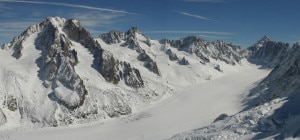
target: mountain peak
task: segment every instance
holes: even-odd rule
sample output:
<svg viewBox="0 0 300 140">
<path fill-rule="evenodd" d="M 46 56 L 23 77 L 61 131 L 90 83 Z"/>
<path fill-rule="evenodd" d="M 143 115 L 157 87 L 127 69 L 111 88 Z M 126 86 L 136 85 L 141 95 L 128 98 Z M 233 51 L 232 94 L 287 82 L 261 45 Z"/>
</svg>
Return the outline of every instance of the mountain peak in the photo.
<svg viewBox="0 0 300 140">
<path fill-rule="evenodd" d="M 125 34 L 128 36 L 135 36 L 135 34 L 140 33 L 139 29 L 136 27 L 131 27 Z"/>
<path fill-rule="evenodd" d="M 271 38 L 269 36 L 265 35 L 265 36 L 261 38 L 258 42 L 258 43 L 262 43 L 266 42 L 271 41 Z"/>
<path fill-rule="evenodd" d="M 44 21 L 39 24 L 42 25 L 47 25 L 52 24 L 53 26 L 60 27 L 64 26 L 64 25 L 66 21 L 67 20 L 61 17 L 47 17 Z"/>
</svg>

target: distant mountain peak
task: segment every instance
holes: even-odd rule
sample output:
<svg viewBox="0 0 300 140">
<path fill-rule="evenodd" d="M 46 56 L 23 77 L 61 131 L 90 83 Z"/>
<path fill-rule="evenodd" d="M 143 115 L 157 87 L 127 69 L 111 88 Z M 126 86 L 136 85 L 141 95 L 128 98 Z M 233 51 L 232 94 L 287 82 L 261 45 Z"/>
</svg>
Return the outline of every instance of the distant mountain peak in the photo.
<svg viewBox="0 0 300 140">
<path fill-rule="evenodd" d="M 266 35 L 262 37 L 258 42 L 258 43 L 262 43 L 266 42 L 271 41 L 271 38 L 268 36 Z"/>
<path fill-rule="evenodd" d="M 140 33 L 139 29 L 136 27 L 132 27 L 125 33 L 127 34 L 131 34 Z"/>
<path fill-rule="evenodd" d="M 64 25 L 66 21 L 66 19 L 61 17 L 46 17 L 40 24 L 40 26 L 45 26 L 50 24 L 56 27 L 60 27 L 64 26 Z"/>
</svg>

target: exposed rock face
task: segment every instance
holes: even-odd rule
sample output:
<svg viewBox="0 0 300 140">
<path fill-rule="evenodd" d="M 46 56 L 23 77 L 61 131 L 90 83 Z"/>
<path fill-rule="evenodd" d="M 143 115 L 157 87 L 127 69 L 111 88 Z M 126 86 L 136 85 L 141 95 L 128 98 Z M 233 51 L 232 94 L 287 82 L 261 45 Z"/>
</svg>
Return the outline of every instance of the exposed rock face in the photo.
<svg viewBox="0 0 300 140">
<path fill-rule="evenodd" d="M 116 60 L 115 59 L 112 54 L 106 51 L 102 51 L 104 52 L 100 55 L 102 56 L 100 60 L 100 72 L 106 80 L 106 81 L 111 82 L 115 84 L 118 84 L 121 79 L 120 77 L 119 70 L 119 62 Z"/>
<path fill-rule="evenodd" d="M 169 55 L 169 60 L 174 61 L 178 60 L 178 58 L 176 54 L 171 51 L 171 49 L 168 49 L 166 52 L 167 55 Z"/>
<path fill-rule="evenodd" d="M 147 39 L 145 41 L 148 46 L 151 47 L 151 44 L 150 39 L 141 34 L 137 27 L 133 27 L 128 30 L 128 31 L 124 33 L 117 31 L 112 31 L 108 33 L 103 34 L 99 36 L 105 43 L 110 44 L 121 43 L 122 41 L 125 42 L 120 45 L 123 47 L 127 47 L 133 50 L 137 50 L 135 51 L 139 54 L 138 59 L 139 60 L 143 62 L 144 62 L 144 67 L 145 67 L 150 71 L 158 75 L 160 75 L 157 65 L 140 45 L 137 37 L 138 35 L 143 36 Z"/>
<path fill-rule="evenodd" d="M 212 58 L 226 62 L 228 64 L 236 65 L 234 64 L 239 63 L 241 62 L 239 61 L 243 58 L 242 53 L 242 49 L 238 46 L 236 46 L 230 43 L 226 43 L 223 41 L 217 41 L 213 43 L 214 48 L 213 50 L 209 51 L 212 52 Z M 215 52 L 212 51 L 214 50 L 218 50 L 219 51 Z"/>
<path fill-rule="evenodd" d="M 7 109 L 5 111 L 15 112 L 22 118 L 27 118 L 30 122 L 47 126 L 52 126 L 67 125 L 73 123 L 75 118 L 79 120 L 93 115 L 97 115 L 103 117 L 116 117 L 120 115 L 131 114 L 131 106 L 128 102 L 129 99 L 122 97 L 127 93 L 123 93 L 123 85 L 114 89 L 103 89 L 88 83 L 89 78 L 84 74 L 83 80 L 76 71 L 80 63 L 86 63 L 79 60 L 85 54 L 77 51 L 87 49 L 93 56 L 91 67 L 97 70 L 103 77 L 106 81 L 117 85 L 122 79 L 126 85 L 133 88 L 132 91 L 127 89 L 129 93 L 133 93 L 140 88 L 144 88 L 144 81 L 138 69 L 134 68 L 128 63 L 117 60 L 110 52 L 103 50 L 98 42 L 93 39 L 88 31 L 82 27 L 78 21 L 73 19 L 66 20 L 58 17 L 51 18 L 49 17 L 37 25 L 31 26 L 20 35 L 14 38 L 12 42 L 0 47 L 6 50 L 11 49 L 15 58 L 17 58 L 16 63 L 20 63 L 19 60 L 28 59 L 28 54 L 23 55 L 24 51 L 36 49 L 40 55 L 36 55 L 35 61 L 38 74 L 33 80 L 42 81 L 42 86 L 37 88 L 32 88 L 37 91 L 28 90 L 24 92 L 24 87 L 30 87 L 31 83 L 21 86 L 25 78 L 9 70 L 13 74 L 4 74 L 7 81 L 4 86 L 8 87 L 4 104 Z M 43 106 L 43 108 L 49 107 L 49 113 L 44 113 L 43 116 L 34 112 L 40 109 L 34 105 L 34 102 L 47 101 L 47 105 Z M 0 108 L 0 125 L 6 122 L 5 115 Z M 87 96 L 92 86 L 93 97 L 99 97 L 96 99 L 88 99 Z M 46 96 L 39 94 L 45 90 L 47 90 Z M 128 32 L 129 36 L 134 32 Z M 82 46 L 86 48 L 76 48 Z M 97 108 L 94 104 L 99 105 Z M 32 39 L 28 40 L 29 36 Z M 0 84 L 0 89 L 3 87 Z"/>
<path fill-rule="evenodd" d="M 18 109 L 17 100 L 15 97 L 10 95 L 7 100 L 7 106 L 10 111 L 16 111 Z"/>
<path fill-rule="evenodd" d="M 44 81 L 43 85 L 47 88 L 51 88 L 53 92 L 50 97 L 67 108 L 72 110 L 82 105 L 84 101 L 87 94 L 87 91 L 81 79 L 76 73 L 74 69 L 78 62 L 77 52 L 71 48 L 72 44 L 70 39 L 77 41 L 83 44 L 88 44 L 93 48 L 100 48 L 93 39 L 92 39 L 87 31 L 81 27 L 77 20 L 67 20 L 58 17 L 54 18 L 47 18 L 42 22 L 38 25 L 31 26 L 27 29 L 20 35 L 14 38 L 12 42 L 5 45 L 5 46 L 14 50 L 13 56 L 17 58 L 22 57 L 23 42 L 31 35 L 34 33 L 38 33 L 38 36 L 35 42 L 36 49 L 41 50 L 42 56 L 35 61 L 40 69 L 39 72 L 39 76 L 42 81 Z M 70 90 L 69 95 L 61 91 L 62 87 Z M 67 36 L 60 31 L 61 30 L 66 31 Z M 73 100 L 69 100 L 72 98 Z"/>
<path fill-rule="evenodd" d="M 64 28 L 66 32 L 71 39 L 82 44 L 84 46 L 88 48 L 93 54 L 95 59 L 94 62 L 95 67 L 101 74 L 105 79 L 107 81 L 112 83 L 117 84 L 124 78 L 126 84 L 131 87 L 138 88 L 143 87 L 143 81 L 140 75 L 138 70 L 130 67 L 131 66 L 125 68 L 121 68 L 120 62 L 109 52 L 105 51 L 101 48 L 100 44 L 93 39 L 88 31 L 81 27 L 79 21 L 70 19 L 72 20 L 66 20 L 66 24 Z M 143 51 L 139 46 L 138 42 L 132 37 L 137 30 L 138 29 L 132 29 L 125 34 L 118 31 L 112 31 L 108 33 L 100 35 L 101 37 L 106 43 L 111 44 L 119 43 L 123 40 L 126 35 L 127 39 L 128 37 L 127 42 L 130 47 L 128 47 L 135 50 L 138 52 Z M 137 75 L 139 75 L 137 80 L 135 80 Z"/>
<path fill-rule="evenodd" d="M 259 62 L 260 63 L 273 67 L 279 63 L 279 62 L 285 58 L 290 48 L 288 43 L 271 41 L 271 40 L 269 37 L 265 36 L 259 41 L 255 44 L 247 49 L 248 51 L 248 59 L 251 61 Z"/>
<path fill-rule="evenodd" d="M 140 47 L 139 43 L 136 38 L 132 37 L 129 37 L 126 41 L 122 46 L 127 46 L 131 49 L 135 50 L 139 53 L 141 53 L 146 52 Z"/>
<path fill-rule="evenodd" d="M 183 57 L 179 62 L 180 65 L 189 65 L 188 59 L 187 61 L 185 57 Z"/>
<path fill-rule="evenodd" d="M 220 72 L 224 72 L 223 71 L 220 67 L 220 65 L 215 65 L 214 69 L 215 69 Z"/>
<path fill-rule="evenodd" d="M 144 86 L 144 82 L 140 74 L 139 70 L 135 69 L 136 68 L 131 68 L 130 64 L 125 62 L 123 62 L 122 61 L 121 66 L 123 69 L 122 75 L 125 81 L 125 84 L 131 87 L 138 88 L 142 87 Z"/>
<path fill-rule="evenodd" d="M 38 36 L 36 44 L 38 49 L 42 50 L 42 55 L 37 61 L 38 65 L 40 68 L 39 75 L 45 86 L 49 87 L 53 90 L 52 99 L 63 105 L 69 109 L 74 109 L 80 106 L 84 103 L 85 97 L 87 95 L 87 91 L 81 79 L 76 73 L 73 67 L 78 63 L 77 52 L 71 48 L 72 43 L 68 37 L 60 33 L 58 28 L 62 28 L 64 25 L 64 20 L 60 18 L 47 18 L 39 25 L 42 31 Z M 66 88 L 74 92 L 67 93 L 63 92 L 61 88 Z M 59 22 L 62 24 L 53 24 L 53 22 Z"/>
<path fill-rule="evenodd" d="M 110 33 L 105 33 L 101 35 L 100 34 L 100 38 L 102 38 L 105 43 L 109 44 L 113 44 L 120 43 L 123 39 L 124 41 L 125 35 L 125 34 L 119 31 L 114 30 L 112 31 L 108 32 Z"/>
<path fill-rule="evenodd" d="M 213 123 L 221 120 L 225 120 L 228 116 L 229 115 L 222 113 L 224 114 L 219 115 L 213 122 Z"/>
<path fill-rule="evenodd" d="M 156 62 L 154 62 L 148 54 L 144 53 L 140 53 L 138 57 L 138 61 L 139 60 L 144 62 L 144 65 L 148 70 L 153 72 L 154 73 L 158 75 L 160 75 Z"/>
<path fill-rule="evenodd" d="M 70 39 L 80 43 L 81 44 L 90 50 L 93 55 L 94 53 L 94 56 L 97 60 L 97 56 L 98 58 L 102 52 L 102 49 L 99 43 L 94 40 L 91 36 L 89 32 L 80 25 L 79 21 L 72 19 L 70 19 L 65 22 L 65 24 L 64 29 L 66 33 Z"/>
<path fill-rule="evenodd" d="M 285 97 L 290 95 L 296 93 L 300 92 L 300 43 L 297 43 L 293 45 L 293 46 L 290 50 L 289 55 L 277 65 L 275 67 L 272 71 L 259 85 L 256 89 L 255 95 L 259 95 L 259 99 L 255 102 L 260 103 L 271 100 L 278 97 Z"/>
</svg>

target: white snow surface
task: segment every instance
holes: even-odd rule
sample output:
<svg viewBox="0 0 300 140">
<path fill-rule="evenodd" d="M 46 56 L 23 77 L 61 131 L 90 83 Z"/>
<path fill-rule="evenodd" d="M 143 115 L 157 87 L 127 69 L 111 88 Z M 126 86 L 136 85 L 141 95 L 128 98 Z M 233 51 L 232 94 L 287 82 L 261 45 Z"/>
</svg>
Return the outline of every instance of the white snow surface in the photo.
<svg viewBox="0 0 300 140">
<path fill-rule="evenodd" d="M 229 72 L 215 79 L 204 83 L 191 86 L 178 92 L 173 96 L 161 102 L 147 106 L 130 115 L 119 118 L 116 118 L 104 123 L 97 123 L 89 124 L 84 126 L 80 125 L 73 125 L 68 127 L 54 128 L 44 128 L 36 130 L 19 130 L 21 129 L 6 130 L 1 132 L 1 138 L 8 139 L 18 139 L 29 140 L 42 139 L 46 140 L 61 139 L 71 139 L 76 140 L 82 139 L 97 140 L 101 139 L 114 140 L 120 139 L 127 140 L 144 140 L 165 139 L 171 137 L 172 135 L 196 128 L 200 128 L 209 124 L 217 117 L 221 114 L 224 113 L 231 115 L 238 113 L 243 107 L 242 101 L 253 87 L 270 72 L 267 70 L 259 69 L 258 66 L 249 64 L 245 65 L 237 71 Z"/>
<path fill-rule="evenodd" d="M 242 102 L 254 86 L 268 74 L 269 70 L 259 69 L 259 66 L 250 64 L 244 59 L 240 64 L 232 65 L 213 59 L 205 65 L 201 63 L 197 56 L 176 49 L 167 45 L 163 45 L 155 40 L 150 40 L 151 46 L 143 42 L 147 39 L 139 33 L 136 38 L 141 48 L 156 62 L 160 72 L 160 76 L 150 71 L 143 66 L 143 62 L 136 60 L 139 54 L 134 50 L 121 45 L 124 41 L 118 44 L 109 45 L 104 43 L 101 39 L 97 39 L 103 49 L 111 53 L 120 61 L 126 61 L 133 67 L 139 70 L 144 81 L 145 87 L 138 89 L 128 87 L 123 80 L 117 85 L 106 82 L 100 73 L 92 67 L 94 58 L 87 48 L 73 41 L 71 47 L 77 51 L 79 63 L 73 68 L 83 81 L 88 93 L 83 105 L 73 111 L 69 111 L 48 97 L 52 91 L 42 85 L 43 81 L 39 79 L 38 74 L 39 68 L 35 61 L 41 56 L 41 52 L 35 48 L 35 40 L 40 30 L 33 30 L 22 42 L 22 56 L 18 59 L 12 58 L 13 50 L 5 46 L 0 51 L 0 122 L 0 139 L 21 139 L 25 140 L 44 139 L 87 139 L 91 140 L 110 139 L 138 140 L 143 139 L 149 140 L 169 138 L 175 134 L 181 133 L 196 128 L 200 128 L 209 124 L 222 113 L 233 115 L 244 109 Z M 60 83 L 54 94 L 62 99 L 67 100 L 72 104 L 78 104 L 79 97 Z M 180 57 L 189 60 L 189 65 L 181 65 L 174 61 L 170 61 L 165 53 L 166 49 L 170 49 Z M 118 118 L 110 118 L 108 112 L 119 111 L 130 107 L 132 114 Z M 64 34 L 63 27 L 66 20 L 55 17 L 50 20 L 58 29 L 60 34 Z M 7 106 L 9 95 L 16 97 L 19 108 L 14 111 L 9 110 Z M 49 125 L 38 122 L 50 122 L 61 119 L 58 128 L 41 128 Z M 85 119 L 77 119 L 75 115 L 87 115 Z M 223 72 L 216 70 L 215 65 L 219 65 Z M 73 124 L 68 124 L 68 118 Z M 22 111 L 29 114 L 21 114 Z M 262 115 L 266 111 L 261 111 Z"/>
</svg>

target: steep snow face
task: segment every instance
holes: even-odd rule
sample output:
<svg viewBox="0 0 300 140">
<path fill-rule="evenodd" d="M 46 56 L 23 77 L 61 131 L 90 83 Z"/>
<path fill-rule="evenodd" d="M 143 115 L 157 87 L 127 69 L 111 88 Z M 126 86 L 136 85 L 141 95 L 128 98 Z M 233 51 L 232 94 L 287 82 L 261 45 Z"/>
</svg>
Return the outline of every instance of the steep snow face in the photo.
<svg viewBox="0 0 300 140">
<path fill-rule="evenodd" d="M 250 62 L 258 63 L 272 67 L 273 67 L 276 65 L 288 55 L 288 52 L 290 48 L 288 43 L 271 41 L 271 39 L 267 36 L 266 36 L 261 39 L 255 44 L 248 48 L 247 49 L 247 56 Z"/>
</svg>

